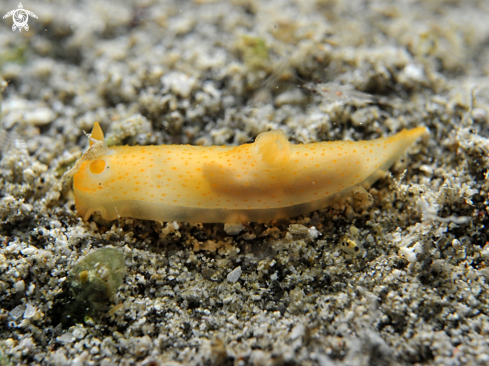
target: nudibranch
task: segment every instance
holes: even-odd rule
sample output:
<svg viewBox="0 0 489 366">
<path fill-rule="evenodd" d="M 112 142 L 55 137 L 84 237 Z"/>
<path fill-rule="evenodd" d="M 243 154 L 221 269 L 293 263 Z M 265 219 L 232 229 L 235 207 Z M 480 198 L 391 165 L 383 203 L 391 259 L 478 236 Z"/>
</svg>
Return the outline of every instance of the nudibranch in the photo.
<svg viewBox="0 0 489 366">
<path fill-rule="evenodd" d="M 249 221 L 262 222 L 304 214 L 322 208 L 331 203 L 350 194 L 357 185 L 367 187 L 386 174 L 388 170 L 402 155 L 427 129 L 423 127 L 402 131 L 390 137 L 358 142 L 346 141 L 291 144 L 281 129 L 260 133 L 254 143 L 237 146 L 212 146 L 208 147 L 183 145 L 141 146 L 123 146 L 107 147 L 99 124 L 95 122 L 91 137 L 91 147 L 78 164 L 73 183 L 76 209 L 85 221 L 95 212 L 99 211 L 103 219 L 113 220 L 119 217 L 127 217 L 159 221 L 173 221 L 203 223 L 236 223 Z"/>
</svg>

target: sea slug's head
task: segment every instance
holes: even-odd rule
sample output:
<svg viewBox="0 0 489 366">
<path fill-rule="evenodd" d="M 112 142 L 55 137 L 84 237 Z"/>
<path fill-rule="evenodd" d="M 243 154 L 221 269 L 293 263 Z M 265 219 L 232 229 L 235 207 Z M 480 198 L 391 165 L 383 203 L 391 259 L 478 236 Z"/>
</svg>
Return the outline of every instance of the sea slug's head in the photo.
<svg viewBox="0 0 489 366">
<path fill-rule="evenodd" d="M 94 211 L 92 209 L 97 202 L 103 202 L 107 200 L 106 185 L 110 172 L 110 167 L 107 161 L 103 157 L 99 157 L 93 160 L 84 161 L 78 171 L 74 176 L 73 183 L 73 188 L 75 196 L 75 205 L 78 212 L 86 221 Z"/>
<path fill-rule="evenodd" d="M 86 193 L 93 194 L 101 190 L 103 190 L 104 184 L 107 178 L 107 172 L 109 168 L 107 161 L 102 157 L 100 157 L 93 160 L 84 161 L 78 171 L 74 177 L 74 187 L 75 189 Z"/>
<path fill-rule="evenodd" d="M 100 203 L 107 201 L 106 183 L 110 180 L 111 173 L 109 163 L 109 156 L 111 151 L 105 146 L 103 133 L 97 122 L 90 137 L 90 148 L 77 164 L 76 171 L 73 178 L 73 187 L 75 198 L 75 205 L 78 212 L 85 220 L 89 218 L 92 213 L 99 210 Z M 103 217 L 105 212 L 101 212 Z"/>
</svg>

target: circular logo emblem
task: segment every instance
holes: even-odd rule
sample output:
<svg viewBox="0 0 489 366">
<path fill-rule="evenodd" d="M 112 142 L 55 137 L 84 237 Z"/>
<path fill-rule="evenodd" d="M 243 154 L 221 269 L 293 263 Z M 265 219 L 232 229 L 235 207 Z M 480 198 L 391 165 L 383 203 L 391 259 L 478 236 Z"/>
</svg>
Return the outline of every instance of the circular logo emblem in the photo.
<svg viewBox="0 0 489 366">
<path fill-rule="evenodd" d="M 19 28 L 23 28 L 27 25 L 28 21 L 28 13 L 23 9 L 16 9 L 13 15 L 13 19 L 14 25 L 15 25 Z"/>
<path fill-rule="evenodd" d="M 8 17 L 12 16 L 13 20 L 12 30 L 14 31 L 18 28 L 20 33 L 23 27 L 27 32 L 29 29 L 28 23 L 29 15 L 35 18 L 39 18 L 33 12 L 28 10 L 24 9 L 22 4 L 20 3 L 19 2 L 18 8 L 7 13 L 7 14 L 3 16 L 4 19 Z"/>
</svg>

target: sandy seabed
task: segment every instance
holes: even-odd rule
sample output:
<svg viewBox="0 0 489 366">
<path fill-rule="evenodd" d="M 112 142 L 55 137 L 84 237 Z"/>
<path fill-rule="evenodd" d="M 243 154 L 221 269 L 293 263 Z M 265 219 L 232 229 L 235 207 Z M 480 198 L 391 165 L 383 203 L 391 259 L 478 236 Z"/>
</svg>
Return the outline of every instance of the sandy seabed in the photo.
<svg viewBox="0 0 489 366">
<path fill-rule="evenodd" d="M 337 0 L 295 1 L 170 1 L 136 0 L 132 1 L 28 1 L 22 5 L 38 17 L 29 17 L 29 30 L 12 31 L 12 16 L 0 21 L 0 83 L 2 91 L 0 187 L 0 364 L 59 365 L 387 365 L 489 365 L 488 257 L 489 73 L 489 4 L 485 1 L 341 1 Z M 86 222 L 77 217 L 70 182 L 60 178 L 89 146 L 85 134 L 99 120 L 110 144 L 147 145 L 156 144 L 240 145 L 271 129 L 282 129 L 293 143 L 339 140 L 368 140 L 393 134 L 403 129 L 426 126 L 429 130 L 390 171 L 390 175 L 344 201 L 307 215 L 263 224 L 247 223 L 242 225 L 165 223 L 123 218 L 108 223 L 97 216 Z M 58 308 L 70 312 L 68 296 L 81 296 L 69 274 L 88 255 L 109 245 L 124 254 L 126 276 L 117 292 L 102 309 L 80 317 L 80 321 L 60 322 Z M 17 8 L 18 4 L 10 0 L 0 5 L 1 15 Z"/>
</svg>

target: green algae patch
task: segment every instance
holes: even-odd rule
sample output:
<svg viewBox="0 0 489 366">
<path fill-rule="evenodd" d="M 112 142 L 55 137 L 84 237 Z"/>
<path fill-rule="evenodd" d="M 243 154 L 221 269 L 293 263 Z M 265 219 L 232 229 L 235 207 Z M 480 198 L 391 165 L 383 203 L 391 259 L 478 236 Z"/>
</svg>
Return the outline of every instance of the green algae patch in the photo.
<svg viewBox="0 0 489 366">
<path fill-rule="evenodd" d="M 61 323 L 64 327 L 83 322 L 87 319 L 91 319 L 98 311 L 105 310 L 123 282 L 126 270 L 124 255 L 118 248 L 106 247 L 91 253 L 77 263 L 71 271 L 63 288 L 63 292 L 59 297 L 53 306 L 51 315 L 53 322 L 57 324 Z"/>
<path fill-rule="evenodd" d="M 2 65 L 8 62 L 11 62 L 19 64 L 25 64 L 27 57 L 26 58 L 27 43 L 23 42 L 21 44 L 5 48 L 0 54 L 0 70 Z"/>
<path fill-rule="evenodd" d="M 246 35 L 242 35 L 237 43 L 237 49 L 241 54 L 243 58 L 244 62 L 250 69 L 255 70 L 267 70 L 269 67 L 269 53 L 268 48 L 264 39 L 258 37 Z"/>
</svg>

